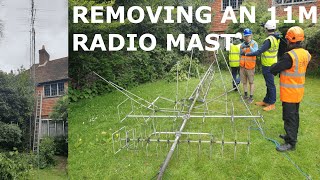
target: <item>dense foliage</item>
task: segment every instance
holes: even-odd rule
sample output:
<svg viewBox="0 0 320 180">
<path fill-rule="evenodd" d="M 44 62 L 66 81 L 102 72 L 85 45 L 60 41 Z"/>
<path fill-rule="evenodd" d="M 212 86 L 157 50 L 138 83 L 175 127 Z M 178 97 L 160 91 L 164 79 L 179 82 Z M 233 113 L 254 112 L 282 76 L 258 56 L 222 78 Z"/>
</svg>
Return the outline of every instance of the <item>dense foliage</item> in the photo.
<svg viewBox="0 0 320 180">
<path fill-rule="evenodd" d="M 5 73 L 0 70 L 0 85 L 1 83 L 0 90 L 0 121 L 8 123 L 12 122 L 19 123 L 23 123 L 29 117 L 32 112 L 32 105 L 33 99 L 32 88 L 30 85 L 29 76 L 28 72 L 23 69 L 19 69 L 18 74 L 10 73 Z"/>
<path fill-rule="evenodd" d="M 0 122 L 0 149 L 6 149 L 11 150 L 14 148 L 12 147 L 17 147 L 21 145 L 21 142 L 22 132 L 18 126 L 14 124 L 7 124 Z"/>
<path fill-rule="evenodd" d="M 68 111 L 67 111 L 68 109 L 69 99 L 67 95 L 66 95 L 62 97 L 56 102 L 56 103 L 53 108 L 53 110 L 51 114 L 50 113 L 50 118 L 54 120 L 62 120 L 67 121 L 68 115 Z"/>
<path fill-rule="evenodd" d="M 7 153 L 0 153 L 0 179 L 30 179 L 30 173 L 33 168 L 33 166 L 36 162 L 35 156 L 27 154 L 21 154 L 17 152 L 19 151 L 11 151 Z"/>
<path fill-rule="evenodd" d="M 40 161 L 39 167 L 41 168 L 45 168 L 51 165 L 54 165 L 55 163 L 54 154 L 55 156 L 56 147 L 54 142 L 54 138 L 50 137 L 46 137 L 41 140 L 39 153 Z"/>
<path fill-rule="evenodd" d="M 30 84 L 29 72 L 22 68 L 13 73 L 7 73 L 0 71 L 0 122 L 17 124 L 21 130 L 22 135 L 22 148 L 27 149 L 29 142 L 29 122 L 30 116 L 33 110 L 33 103 L 34 99 L 33 92 L 33 88 Z"/>
<path fill-rule="evenodd" d="M 72 23 L 73 16 L 72 14 L 73 6 L 78 5 L 86 6 L 89 10 L 92 5 L 112 6 L 116 9 L 119 6 L 125 6 L 126 9 L 131 6 L 139 6 L 143 7 L 148 6 L 155 7 L 167 5 L 192 5 L 195 7 L 208 2 L 204 1 L 193 1 L 157 0 L 149 1 L 135 0 L 129 1 L 125 0 L 99 1 L 69 0 L 69 17 L 70 21 L 69 28 L 70 38 L 75 33 L 83 33 L 87 35 L 89 40 L 96 34 L 101 34 L 106 41 L 105 44 L 107 44 L 108 34 L 113 33 L 120 33 L 124 38 L 128 34 L 138 34 L 138 37 L 146 33 L 152 33 L 157 39 L 157 45 L 156 49 L 150 52 L 146 52 L 139 49 L 135 52 L 127 52 L 126 50 L 115 52 L 104 52 L 100 51 L 90 52 L 82 52 L 84 51 L 74 52 L 70 49 L 69 74 L 71 78 L 71 87 L 69 93 L 71 100 L 76 101 L 83 98 L 89 98 L 96 95 L 113 90 L 102 81 L 92 74 L 93 70 L 105 78 L 125 88 L 134 86 L 138 84 L 156 80 L 165 77 L 175 64 L 183 58 L 186 53 L 189 57 L 192 52 L 180 52 L 176 50 L 169 52 L 166 49 L 166 34 L 172 34 L 176 35 L 181 34 L 186 34 L 186 42 L 188 42 L 192 34 L 199 34 L 202 40 L 207 33 L 208 25 L 195 22 L 191 24 L 184 21 L 180 24 L 164 24 L 163 21 L 166 12 L 163 12 L 160 17 L 159 23 L 153 24 L 146 17 L 142 23 L 134 24 L 128 22 L 121 24 L 117 21 L 107 24 L 88 24 L 80 23 L 76 24 Z M 195 50 L 193 58 L 197 58 L 201 61 L 204 59 L 203 54 Z M 72 43 L 68 47 L 73 48 Z"/>
</svg>

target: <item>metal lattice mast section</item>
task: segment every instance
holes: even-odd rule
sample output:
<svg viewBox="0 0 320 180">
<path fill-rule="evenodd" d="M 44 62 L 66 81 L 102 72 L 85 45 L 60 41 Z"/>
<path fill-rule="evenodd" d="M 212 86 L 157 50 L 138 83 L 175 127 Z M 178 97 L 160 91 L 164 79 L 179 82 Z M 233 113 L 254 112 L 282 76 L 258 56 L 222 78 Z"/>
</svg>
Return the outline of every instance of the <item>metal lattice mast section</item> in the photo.
<svg viewBox="0 0 320 180">
<path fill-rule="evenodd" d="M 141 105 L 143 107 L 150 110 L 154 110 L 154 109 L 150 107 L 153 106 L 157 108 L 154 104 L 149 102 L 142 98 L 132 93 L 112 82 L 107 80 L 95 72 L 93 70 L 93 73 L 104 81 L 108 83 L 110 85 L 115 88 L 120 92 L 136 103 Z"/>
<path fill-rule="evenodd" d="M 245 106 L 246 109 L 248 113 L 252 116 L 253 116 L 252 111 L 251 113 L 250 109 L 246 103 L 244 99 L 238 86 L 236 86 L 237 89 L 240 96 L 241 100 Z M 264 138 L 265 136 L 265 134 L 263 130 L 261 125 L 258 120 L 254 118 L 255 119 L 253 119 L 256 124 L 258 127 L 260 132 L 263 136 Z M 227 66 L 230 76 L 232 77 L 232 73 L 228 65 L 228 63 L 223 53 L 222 49 L 220 49 L 222 55 L 225 63 Z M 233 83 L 236 84 L 235 80 L 232 78 Z M 215 54 L 215 58 L 217 58 L 216 56 Z M 261 118 L 262 120 L 263 122 L 263 118 Z"/>
<path fill-rule="evenodd" d="M 194 106 L 199 97 L 202 87 L 206 80 L 212 76 L 213 69 L 213 62 L 208 69 L 204 76 L 197 86 L 195 90 L 194 96 L 193 96 L 191 105 L 190 106 L 188 109 L 187 113 L 183 116 L 183 121 L 180 127 L 178 132 L 176 132 L 175 139 L 169 151 L 159 172 L 158 176 L 158 180 L 162 179 L 162 177 L 176 148 L 182 133 L 186 125 L 186 124 L 190 118 L 190 114 L 193 109 Z"/>
<path fill-rule="evenodd" d="M 30 26 L 30 85 L 32 88 L 32 92 L 34 96 L 34 105 L 35 109 L 37 105 L 36 103 L 37 101 L 36 90 L 36 76 L 35 69 L 36 71 L 35 62 L 35 27 L 34 29 L 35 22 L 35 18 L 36 12 L 34 2 L 34 0 L 32 0 L 30 1 L 31 5 L 31 9 Z M 34 138 L 32 135 L 32 115 L 33 117 L 32 113 L 30 116 L 29 123 L 30 140 L 29 142 L 30 146 L 30 150 L 33 146 L 32 145 L 32 141 Z M 36 114 L 36 109 L 34 111 Z M 36 125 L 35 122 L 34 125 Z M 35 121 L 36 123 L 36 120 Z"/>
<path fill-rule="evenodd" d="M 250 125 L 248 128 L 248 142 L 241 142 L 237 140 L 237 134 L 235 126 L 235 119 L 252 119 L 258 127 L 261 133 L 264 135 L 261 125 L 257 118 L 261 118 L 262 122 L 264 122 L 262 116 L 253 116 L 248 106 L 245 102 L 238 87 L 236 87 L 243 103 L 250 115 L 235 115 L 233 100 L 231 100 L 231 115 L 228 114 L 228 99 L 227 94 L 233 90 L 234 88 L 228 91 L 225 84 L 225 80 L 222 75 L 219 62 L 217 56 L 215 54 L 213 63 L 209 67 L 189 98 L 178 101 L 179 93 L 178 95 L 179 81 L 176 82 L 176 95 L 175 100 L 172 100 L 159 96 L 151 103 L 119 86 L 112 82 L 105 79 L 101 76 L 94 72 L 93 73 L 126 96 L 128 98 L 117 106 L 119 119 L 122 123 L 126 118 L 143 119 L 146 126 L 151 118 L 153 123 L 150 127 L 154 131 L 147 137 L 146 129 L 136 137 L 137 134 L 135 128 L 127 131 L 125 126 L 112 134 L 113 150 L 115 155 L 123 149 L 134 149 L 138 148 L 140 142 L 142 148 L 144 141 L 146 153 L 148 157 L 148 149 L 151 142 L 157 143 L 156 151 L 158 156 L 158 146 L 161 152 L 160 142 L 167 143 L 167 148 L 169 148 L 169 143 L 172 143 L 171 147 L 160 169 L 157 174 L 159 179 L 161 179 L 169 163 L 174 151 L 179 151 L 179 143 L 184 142 L 188 144 L 188 150 L 191 143 L 198 143 L 198 151 L 200 154 L 201 148 L 201 143 L 208 143 L 210 146 L 210 160 L 211 158 L 213 144 L 221 144 L 221 153 L 223 157 L 224 145 L 227 144 L 234 144 L 234 157 L 236 159 L 237 145 L 247 145 L 247 151 L 249 154 L 250 136 Z M 214 139 L 213 133 L 195 132 L 189 132 L 184 129 L 191 118 L 198 119 L 202 119 L 202 123 L 204 123 L 205 119 L 231 119 L 232 125 L 232 129 L 235 135 L 235 141 L 225 141 L 225 132 L 223 127 L 221 142 Z M 207 99 L 213 79 L 215 74 L 214 67 L 219 71 L 221 81 L 220 83 L 223 87 L 223 91 L 221 95 L 212 99 Z M 211 114 L 216 112 L 208 108 L 209 103 L 225 95 L 225 112 L 220 115 Z M 160 118 L 165 118 L 163 119 L 173 118 L 173 124 L 172 131 L 161 131 L 161 125 L 160 127 L 160 131 L 155 130 L 158 128 L 154 125 L 154 120 Z M 174 109 L 166 108 L 159 108 L 154 104 L 160 99 L 165 100 L 171 103 L 174 103 Z M 131 112 L 125 113 L 125 117 L 121 117 L 120 108 L 127 100 L 131 101 Z M 178 129 L 175 128 L 177 118 L 182 118 L 182 123 Z M 226 59 L 223 54 L 223 62 L 226 64 L 231 78 L 232 75 Z M 200 139 L 196 140 L 190 139 L 190 135 L 198 135 Z M 150 112 L 147 114 L 142 113 L 141 108 L 144 108 Z M 161 139 L 160 134 L 166 135 L 166 139 Z M 169 139 L 167 135 L 174 135 L 174 139 Z M 190 63 L 189 70 L 189 78 L 190 76 L 192 63 Z M 181 136 L 187 136 L 188 140 L 182 139 L 181 141 Z M 207 136 L 208 140 L 203 140 L 201 136 Z M 194 112 L 200 109 L 203 109 L 203 112 Z M 196 106 L 196 102 L 201 102 L 202 104 Z M 176 74 L 178 81 L 179 72 L 177 71 Z M 178 70 L 179 65 L 179 61 L 176 65 Z M 141 106 L 136 108 L 134 104 Z M 136 110 L 141 112 L 135 113 Z M 188 90 L 188 82 L 186 87 Z M 181 108 L 177 108 L 179 104 Z M 155 135 L 155 139 L 151 137 Z M 203 108 L 199 107 L 204 106 Z"/>
</svg>

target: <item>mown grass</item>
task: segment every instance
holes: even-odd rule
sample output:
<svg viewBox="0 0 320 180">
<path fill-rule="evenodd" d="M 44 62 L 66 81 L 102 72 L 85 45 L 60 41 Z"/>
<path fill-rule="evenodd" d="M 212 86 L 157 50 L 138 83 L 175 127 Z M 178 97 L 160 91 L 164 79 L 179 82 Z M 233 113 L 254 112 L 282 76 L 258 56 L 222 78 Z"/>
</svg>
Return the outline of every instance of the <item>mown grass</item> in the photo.
<svg viewBox="0 0 320 180">
<path fill-rule="evenodd" d="M 56 166 L 43 169 L 37 169 L 33 170 L 32 174 L 33 174 L 31 179 L 37 180 L 41 179 L 50 180 L 67 180 L 68 178 L 68 176 L 66 166 L 67 158 L 63 157 L 56 156 L 55 158 L 57 163 Z"/>
<path fill-rule="evenodd" d="M 180 143 L 164 175 L 164 179 L 303 179 L 304 177 L 288 159 L 285 155 L 291 158 L 300 168 L 314 179 L 320 179 L 320 152 L 319 148 L 320 132 L 320 93 L 320 80 L 316 78 L 307 78 L 304 99 L 300 106 L 300 128 L 297 146 L 296 150 L 285 154 L 277 152 L 273 143 L 263 138 L 252 119 L 236 119 L 233 127 L 230 119 L 205 119 L 204 124 L 201 119 L 190 119 L 184 131 L 193 132 L 206 132 L 213 133 L 216 140 L 222 140 L 222 130 L 224 130 L 224 141 L 248 141 L 248 131 L 250 127 L 250 151 L 247 155 L 247 145 L 237 145 L 236 158 L 234 158 L 234 145 L 224 145 L 223 156 L 220 145 L 214 143 L 212 153 L 209 145 L 202 143 L 201 148 L 196 144 Z M 139 143 L 139 150 L 125 149 L 114 156 L 111 136 L 113 132 L 124 126 L 128 129 L 137 128 L 137 136 L 143 135 L 146 128 L 147 133 L 152 132 L 152 122 L 155 122 L 158 131 L 170 131 L 175 130 L 182 124 L 180 119 L 174 122 L 170 119 L 156 119 L 143 126 L 143 119 L 127 119 L 120 124 L 116 106 L 127 98 L 117 91 L 112 93 L 71 104 L 69 108 L 69 175 L 70 179 L 151 179 L 156 175 L 171 145 L 154 143 L 148 144 L 148 149 L 145 143 Z M 263 128 L 267 137 L 283 142 L 277 135 L 284 133 L 283 127 L 281 102 L 277 101 L 275 111 L 269 112 L 263 112 L 261 108 L 250 104 L 250 109 L 255 116 L 260 111 L 264 118 Z M 149 101 L 159 96 L 175 99 L 176 84 L 162 80 L 152 83 L 148 83 L 129 90 Z M 227 113 L 230 114 L 232 109 L 232 102 L 234 106 L 234 115 L 249 115 L 236 92 L 230 92 L 227 97 L 227 102 L 225 96 L 209 104 L 209 109 L 214 110 L 216 115 L 226 113 L 226 101 L 227 103 Z M 255 78 L 256 91 L 254 97 L 255 101 L 262 100 L 266 91 L 262 75 L 258 74 Z M 215 73 L 214 82 L 207 98 L 210 99 L 222 93 L 223 87 L 219 74 Z M 189 83 L 189 91 L 186 93 L 186 82 L 179 83 L 179 99 L 189 97 L 184 94 L 190 95 L 199 80 L 193 78 Z M 226 81 L 226 90 L 231 88 L 231 80 L 227 72 L 223 72 L 222 76 Z M 190 136 L 189 139 L 211 139 L 205 136 Z M 160 139 L 173 139 L 173 136 L 162 135 Z M 130 112 L 130 106 L 125 105 L 123 111 Z M 166 106 L 170 104 L 160 101 L 159 105 Z M 278 85 L 278 77 L 275 81 Z M 201 108 L 194 111 L 201 111 Z M 185 136 L 181 139 L 189 138 Z M 210 152 L 212 157 L 210 160 Z"/>
</svg>

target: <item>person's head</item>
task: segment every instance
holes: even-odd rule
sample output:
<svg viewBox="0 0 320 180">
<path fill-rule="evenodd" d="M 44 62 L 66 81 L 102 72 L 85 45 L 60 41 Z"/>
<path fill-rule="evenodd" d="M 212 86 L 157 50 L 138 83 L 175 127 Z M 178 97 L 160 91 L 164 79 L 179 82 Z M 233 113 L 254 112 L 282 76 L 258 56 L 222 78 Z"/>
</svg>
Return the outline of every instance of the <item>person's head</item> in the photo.
<svg viewBox="0 0 320 180">
<path fill-rule="evenodd" d="M 265 28 L 267 33 L 270 34 L 275 32 L 276 28 L 276 23 L 273 21 L 270 20 L 268 21 L 267 22 L 264 26 L 264 28 Z"/>
<path fill-rule="evenodd" d="M 245 42 L 250 42 L 252 39 L 252 31 L 248 28 L 246 28 L 243 33 L 243 35 Z"/>
<path fill-rule="evenodd" d="M 294 27 L 289 28 L 287 32 L 285 37 L 287 41 L 287 43 L 289 48 L 291 47 L 300 46 L 302 41 L 304 41 L 305 37 L 304 36 L 304 30 L 298 26 L 294 26 Z"/>
<path fill-rule="evenodd" d="M 237 45 L 241 43 L 241 40 L 238 38 L 234 38 L 233 43 L 235 45 Z"/>
</svg>

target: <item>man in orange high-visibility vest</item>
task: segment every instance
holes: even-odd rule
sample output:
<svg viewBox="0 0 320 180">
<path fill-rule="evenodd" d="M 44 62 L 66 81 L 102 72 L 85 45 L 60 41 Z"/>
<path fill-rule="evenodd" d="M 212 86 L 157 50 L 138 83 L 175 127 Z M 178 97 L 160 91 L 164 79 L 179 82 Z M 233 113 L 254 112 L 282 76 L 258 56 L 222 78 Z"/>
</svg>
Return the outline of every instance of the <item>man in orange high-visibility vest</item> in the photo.
<svg viewBox="0 0 320 180">
<path fill-rule="evenodd" d="M 285 38 L 287 39 L 288 47 L 288 52 L 284 54 L 279 62 L 271 66 L 270 70 L 272 74 L 276 75 L 280 72 L 280 99 L 282 102 L 283 109 L 282 113 L 283 113 L 284 128 L 287 134 L 279 136 L 286 141 L 280 146 L 276 148 L 276 150 L 282 152 L 290 150 L 294 150 L 297 142 L 297 137 L 299 125 L 299 105 L 303 98 L 304 92 L 305 75 L 307 67 L 311 59 L 311 56 L 308 51 L 302 48 L 301 43 L 304 39 L 304 33 L 303 29 L 297 26 L 294 26 L 289 29 L 286 34 Z"/>
<path fill-rule="evenodd" d="M 256 56 L 246 56 L 245 54 L 252 52 L 254 52 L 258 50 L 258 46 L 257 42 L 252 39 L 252 32 L 250 29 L 246 28 L 243 33 L 244 39 L 245 41 L 241 44 L 240 49 L 241 58 L 240 59 L 240 77 L 242 84 L 243 82 L 244 95 L 244 99 L 248 101 L 250 105 L 253 101 L 254 85 L 254 78 L 256 62 Z M 248 92 L 247 81 L 249 81 L 250 92 L 250 96 L 248 98 Z"/>
</svg>

